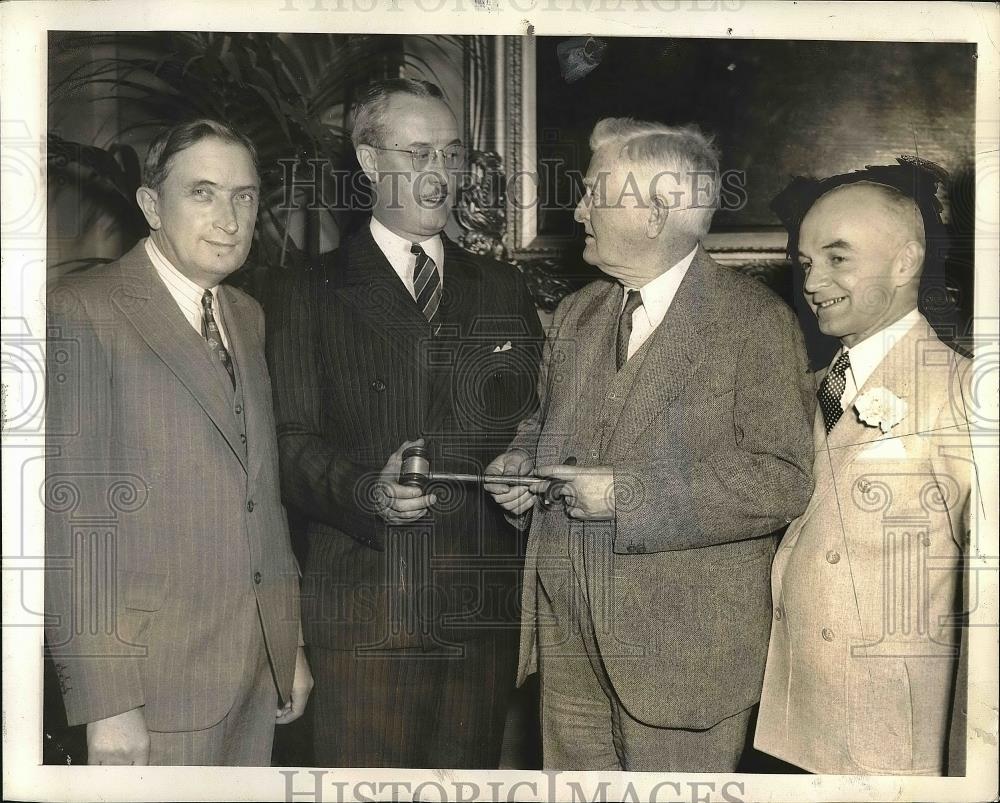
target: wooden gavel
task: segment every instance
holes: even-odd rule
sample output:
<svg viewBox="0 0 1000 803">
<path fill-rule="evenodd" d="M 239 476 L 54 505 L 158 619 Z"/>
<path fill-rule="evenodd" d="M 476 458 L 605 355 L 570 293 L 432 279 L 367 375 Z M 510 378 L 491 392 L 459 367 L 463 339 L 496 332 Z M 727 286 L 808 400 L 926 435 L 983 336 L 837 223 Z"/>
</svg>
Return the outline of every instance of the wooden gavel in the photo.
<svg viewBox="0 0 1000 803">
<path fill-rule="evenodd" d="M 547 478 L 530 475 L 478 474 L 431 471 L 427 448 L 422 446 L 413 446 L 403 451 L 399 483 L 405 486 L 424 489 L 433 481 L 452 483 L 469 483 L 473 484 L 496 483 L 511 486 L 527 486 L 546 481 Z M 560 491 L 567 483 L 559 481 L 550 481 L 548 488 L 540 497 L 544 506 L 549 506 L 562 496 Z"/>
</svg>

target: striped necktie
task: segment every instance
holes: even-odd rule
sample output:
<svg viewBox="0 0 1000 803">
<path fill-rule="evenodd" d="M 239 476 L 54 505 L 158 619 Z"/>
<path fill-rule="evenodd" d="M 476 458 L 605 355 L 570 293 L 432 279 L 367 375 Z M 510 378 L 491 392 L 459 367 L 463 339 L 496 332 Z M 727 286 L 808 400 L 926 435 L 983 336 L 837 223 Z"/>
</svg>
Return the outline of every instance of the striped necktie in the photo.
<svg viewBox="0 0 1000 803">
<path fill-rule="evenodd" d="M 434 261 L 422 248 L 419 244 L 413 244 L 410 251 L 417 257 L 414 269 L 414 291 L 417 305 L 432 327 L 432 331 L 436 333 L 440 324 L 438 316 L 441 301 L 442 289 L 441 277 L 438 267 Z"/>
<path fill-rule="evenodd" d="M 214 356 L 220 361 L 227 372 L 235 390 L 235 374 L 231 358 L 223 342 L 221 334 L 213 313 L 213 296 L 210 290 L 205 290 L 202 297 L 203 316 L 202 321 L 202 333 L 212 350 Z"/>
</svg>

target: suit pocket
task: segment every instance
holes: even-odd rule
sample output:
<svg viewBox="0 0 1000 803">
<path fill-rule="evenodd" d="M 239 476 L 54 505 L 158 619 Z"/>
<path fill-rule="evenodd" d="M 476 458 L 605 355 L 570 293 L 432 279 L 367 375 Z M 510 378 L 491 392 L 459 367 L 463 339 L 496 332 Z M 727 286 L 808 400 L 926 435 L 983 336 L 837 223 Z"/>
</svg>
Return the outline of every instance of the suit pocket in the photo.
<svg viewBox="0 0 1000 803">
<path fill-rule="evenodd" d="M 125 572 L 122 578 L 124 585 L 122 599 L 124 607 L 123 616 L 119 619 L 120 634 L 126 643 L 144 645 L 148 644 L 148 635 L 157 611 L 161 609 L 165 600 L 167 585 L 167 575 L 161 574 L 138 572 Z"/>
<path fill-rule="evenodd" d="M 912 711 L 909 678 L 904 660 L 900 658 L 885 658 L 848 659 L 848 749 L 853 760 L 867 772 L 884 774 L 909 773 L 913 767 Z"/>
<path fill-rule="evenodd" d="M 166 575 L 162 574 L 139 572 L 124 572 L 124 603 L 126 608 L 150 612 L 158 611 L 162 607 L 166 592 Z"/>
</svg>

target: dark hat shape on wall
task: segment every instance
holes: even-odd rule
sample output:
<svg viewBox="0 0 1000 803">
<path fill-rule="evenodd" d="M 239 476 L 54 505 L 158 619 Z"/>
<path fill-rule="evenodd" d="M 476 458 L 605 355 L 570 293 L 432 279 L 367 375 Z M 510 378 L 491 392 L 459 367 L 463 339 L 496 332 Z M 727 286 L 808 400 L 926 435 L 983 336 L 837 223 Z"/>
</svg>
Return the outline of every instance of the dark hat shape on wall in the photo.
<svg viewBox="0 0 1000 803">
<path fill-rule="evenodd" d="M 797 251 L 799 227 L 810 208 L 821 196 L 838 187 L 861 182 L 871 182 L 891 187 L 914 200 L 922 216 L 926 236 L 936 237 L 942 226 L 942 205 L 937 196 L 938 187 L 947 183 L 949 173 L 935 163 L 912 156 L 903 155 L 897 158 L 895 165 L 867 165 L 864 169 L 820 179 L 809 177 L 797 176 L 771 201 L 770 208 L 779 218 L 789 234 L 787 252 L 793 260 Z"/>
</svg>

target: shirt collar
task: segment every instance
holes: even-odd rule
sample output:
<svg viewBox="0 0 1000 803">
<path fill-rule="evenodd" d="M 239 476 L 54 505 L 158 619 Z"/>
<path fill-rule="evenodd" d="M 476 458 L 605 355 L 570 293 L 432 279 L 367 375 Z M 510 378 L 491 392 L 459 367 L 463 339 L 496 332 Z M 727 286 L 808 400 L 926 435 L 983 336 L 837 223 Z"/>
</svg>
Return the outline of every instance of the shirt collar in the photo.
<svg viewBox="0 0 1000 803">
<path fill-rule="evenodd" d="M 370 220 L 370 230 L 374 240 L 392 265 L 396 265 L 399 259 L 414 260 L 410 250 L 414 242 L 398 235 L 372 216 Z M 444 250 L 440 234 L 436 234 L 417 242 L 435 263 L 439 270 L 443 270 L 443 262 Z"/>
<path fill-rule="evenodd" d="M 900 340 L 921 320 L 921 315 L 916 307 L 901 318 L 849 348 L 845 346 L 835 355 L 834 362 L 842 352 L 848 353 L 850 360 L 850 370 L 856 387 L 860 389 L 876 369 L 893 346 Z"/>
<path fill-rule="evenodd" d="M 697 252 L 697 244 L 689 253 L 669 269 L 639 288 L 643 304 L 641 309 L 646 316 L 651 326 L 658 324 L 665 316 L 681 283 Z M 627 298 L 628 290 L 637 288 L 627 288 L 622 298 Z"/>
<path fill-rule="evenodd" d="M 183 299 L 193 302 L 200 309 L 205 288 L 198 285 L 174 267 L 157 246 L 151 237 L 147 237 L 145 243 L 146 252 L 158 273 L 175 295 L 180 294 Z M 217 299 L 218 293 L 218 284 L 209 289 L 213 296 L 213 300 Z"/>
</svg>

